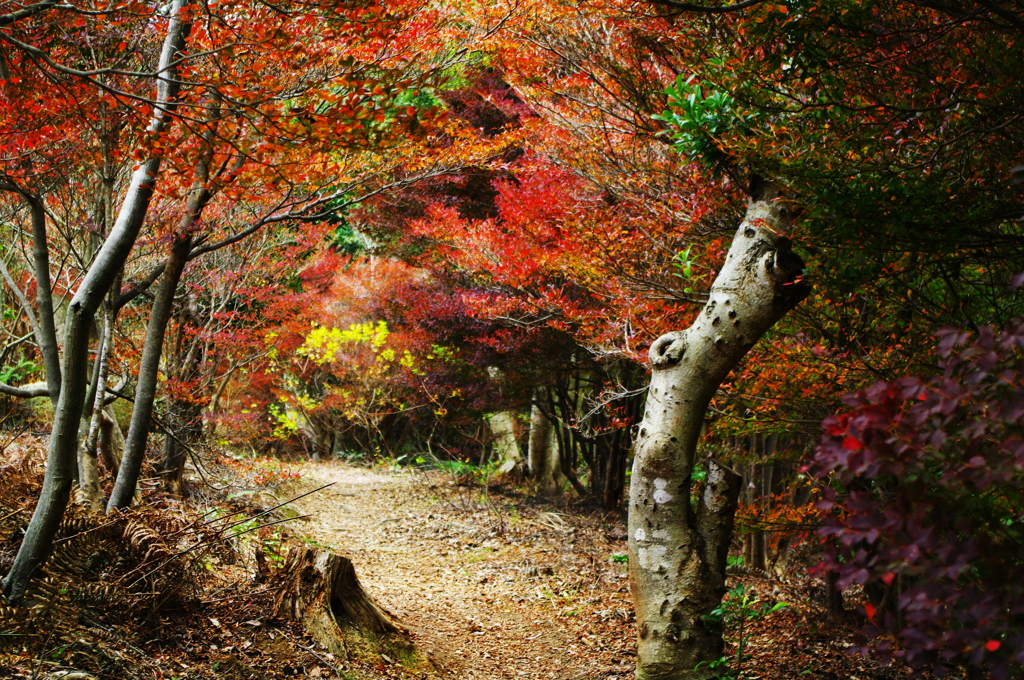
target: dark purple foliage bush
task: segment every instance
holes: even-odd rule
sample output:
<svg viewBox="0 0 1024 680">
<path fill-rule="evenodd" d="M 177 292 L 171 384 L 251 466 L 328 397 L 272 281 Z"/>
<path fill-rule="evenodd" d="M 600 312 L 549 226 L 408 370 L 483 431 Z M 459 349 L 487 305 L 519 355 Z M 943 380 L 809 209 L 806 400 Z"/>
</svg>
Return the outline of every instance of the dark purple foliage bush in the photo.
<svg viewBox="0 0 1024 680">
<path fill-rule="evenodd" d="M 903 658 L 914 668 L 942 673 L 960 666 L 972 677 L 1018 678 L 1024 668 L 1024 320 L 1014 320 L 999 334 L 985 327 L 974 337 L 959 331 L 941 332 L 938 352 L 942 374 L 929 379 L 907 378 L 874 386 L 845 399 L 852 410 L 824 421 L 825 434 L 807 470 L 828 485 L 820 507 L 833 512 L 821 533 L 837 547 L 821 567 L 839 573 L 839 587 L 862 583 L 871 595 L 887 591 L 893 595 L 884 606 L 878 600 L 865 606 L 872 635 L 897 634 L 899 646 L 883 641 L 876 648 Z"/>
</svg>

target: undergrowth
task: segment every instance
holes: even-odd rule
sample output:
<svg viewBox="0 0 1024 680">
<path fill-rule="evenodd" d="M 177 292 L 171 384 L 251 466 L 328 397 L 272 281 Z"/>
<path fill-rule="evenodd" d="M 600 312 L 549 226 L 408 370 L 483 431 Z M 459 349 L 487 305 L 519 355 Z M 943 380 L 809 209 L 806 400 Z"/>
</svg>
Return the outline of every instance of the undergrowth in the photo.
<svg viewBox="0 0 1024 680">
<path fill-rule="evenodd" d="M 72 503 L 66 512 L 50 559 L 32 582 L 24 601 L 15 607 L 0 595 L 0 678 L 40 678 L 67 671 L 83 672 L 97 678 L 139 679 L 144 678 L 271 678 L 301 676 L 315 668 L 343 669 L 346 662 L 316 653 L 295 623 L 274 619 L 275 575 L 288 541 L 287 507 L 264 510 L 238 498 L 212 500 L 207 493 L 202 508 L 152 491 L 141 505 L 109 515 L 95 515 Z M 44 474 L 42 445 L 37 441 L 18 461 L 0 458 L 0 575 L 9 570 L 41 489 Z"/>
</svg>

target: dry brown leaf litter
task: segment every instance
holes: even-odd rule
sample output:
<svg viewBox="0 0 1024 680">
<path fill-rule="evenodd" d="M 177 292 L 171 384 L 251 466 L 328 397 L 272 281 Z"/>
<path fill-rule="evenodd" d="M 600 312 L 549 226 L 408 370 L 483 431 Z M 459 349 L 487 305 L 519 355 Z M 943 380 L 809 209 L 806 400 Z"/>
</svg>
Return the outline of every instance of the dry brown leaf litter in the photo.
<svg viewBox="0 0 1024 680">
<path fill-rule="evenodd" d="M 366 590 L 410 628 L 415 644 L 433 660 L 436 672 L 412 674 L 387 654 L 373 658 L 339 659 L 323 651 L 293 624 L 271 618 L 272 574 L 227 557 L 210 559 L 192 584 L 195 597 L 179 609 L 100 628 L 82 623 L 80 638 L 17 646 L 0 637 L 0 678 L 45 677 L 50 673 L 85 667 L 97 678 L 346 678 L 427 678 L 485 680 L 502 678 L 607 679 L 632 677 L 635 658 L 635 633 L 625 565 L 610 560 L 627 549 L 621 517 L 565 505 L 569 499 L 536 500 L 510 486 L 488 489 L 441 473 L 377 470 L 327 463 L 296 466 L 303 479 L 277 491 L 281 498 L 327 483 L 334 485 L 288 507 L 288 516 L 310 514 L 290 532 L 309 542 L 337 550 L 352 559 Z M 791 602 L 793 606 L 751 626 L 746 678 L 889 678 L 904 675 L 848 653 L 852 629 L 825 624 L 822 612 L 809 596 L 812 586 L 801 573 L 788 580 L 744 578 L 767 600 Z M 7 450 L 24 456 L 38 442 Z"/>
</svg>

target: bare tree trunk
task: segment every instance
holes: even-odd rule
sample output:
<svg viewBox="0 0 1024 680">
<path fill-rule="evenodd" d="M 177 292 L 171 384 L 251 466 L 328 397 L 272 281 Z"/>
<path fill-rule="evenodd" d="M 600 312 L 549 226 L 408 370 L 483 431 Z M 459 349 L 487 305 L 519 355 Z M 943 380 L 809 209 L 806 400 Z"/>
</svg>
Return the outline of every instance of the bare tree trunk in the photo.
<svg viewBox="0 0 1024 680">
<path fill-rule="evenodd" d="M 630 574 L 639 634 L 637 680 L 677 680 L 715 677 L 716 671 L 697 664 L 718 660 L 724 647 L 720 633 L 705 626 L 704 619 L 720 602 L 725 590 L 725 568 L 740 484 L 740 476 L 708 457 L 706 479 L 696 504 L 691 503 L 692 479 L 697 446 L 708 404 L 724 378 L 755 343 L 777 321 L 804 298 L 808 290 L 796 281 L 803 266 L 782 235 L 788 226 L 787 212 L 777 200 L 777 192 L 770 188 L 751 200 L 723 267 L 710 290 L 708 303 L 688 330 L 666 334 L 654 342 L 649 352 L 653 371 L 645 415 L 639 432 L 630 491 L 629 520 Z"/>
<path fill-rule="evenodd" d="M 119 471 L 124 442 L 123 434 L 109 406 L 107 406 L 101 416 L 97 446 L 98 456 L 115 479 Z"/>
<path fill-rule="evenodd" d="M 39 324 L 37 342 L 43 357 L 47 383 L 52 402 L 56 404 L 61 386 L 61 377 L 60 354 L 57 339 L 52 298 L 47 237 L 45 208 L 40 197 L 26 196 L 32 209 L 33 255 L 36 284 L 36 295 Z"/>
<path fill-rule="evenodd" d="M 515 435 L 515 422 L 516 414 L 511 411 L 504 411 L 487 416 L 487 420 L 494 438 L 493 443 L 494 458 L 499 465 L 498 472 L 509 472 L 523 461 Z"/>
<path fill-rule="evenodd" d="M 172 314 L 175 291 L 187 262 L 193 239 L 189 230 L 175 239 L 151 310 L 139 372 L 137 388 L 123 456 L 112 494 L 107 506 L 108 511 L 129 506 L 133 499 L 144 459 L 157 384 L 157 379 L 166 328 Z"/>
<path fill-rule="evenodd" d="M 165 490 L 170 494 L 181 497 L 184 493 L 183 476 L 187 454 L 187 447 L 200 439 L 203 428 L 201 404 L 175 399 L 169 404 L 165 421 L 167 431 L 164 444 L 161 474 Z"/>
<path fill-rule="evenodd" d="M 530 472 L 538 489 L 543 493 L 552 493 L 562 488 L 565 479 L 561 472 L 560 457 L 556 434 L 551 422 L 540 407 L 535 403 L 531 410 L 531 420 L 528 455 Z"/>
<path fill-rule="evenodd" d="M 749 492 L 749 501 L 751 506 L 759 506 L 755 516 L 760 517 L 766 509 L 764 478 L 766 465 L 763 460 L 763 449 L 764 439 L 760 433 L 753 433 L 751 437 L 750 451 L 752 458 L 748 488 Z M 767 568 L 766 555 L 766 538 L 763 526 L 758 519 L 756 526 L 751 528 L 750 539 L 750 558 L 745 562 L 746 566 L 752 570 L 764 572 Z"/>
<path fill-rule="evenodd" d="M 825 588 L 825 600 L 826 610 L 829 620 L 835 623 L 842 623 L 844 620 L 845 610 L 844 599 L 842 590 L 838 587 L 839 575 L 836 571 L 829 571 L 824 574 Z"/>
<path fill-rule="evenodd" d="M 157 379 L 167 326 L 172 316 L 176 288 L 190 258 L 194 231 L 203 211 L 213 196 L 207 185 L 210 171 L 209 156 L 203 156 L 196 166 L 192 185 L 186 205 L 178 226 L 178 233 L 172 244 L 150 314 L 140 367 L 137 389 L 121 464 L 107 510 L 129 507 L 134 497 L 145 454 L 157 384 Z"/>
<path fill-rule="evenodd" d="M 90 328 L 96 312 L 134 245 L 148 208 L 162 159 L 158 156 L 145 160 L 134 173 L 115 224 L 69 305 L 65 324 L 60 393 L 56 404 L 43 489 L 13 565 L 2 582 L 2 590 L 10 603 L 20 603 L 35 572 L 48 558 L 54 537 L 69 499 L 76 462 L 79 423 L 89 379 L 87 367 Z M 180 84 L 177 78 L 177 63 L 184 46 L 190 24 L 181 20 L 181 14 L 188 0 L 173 0 L 169 10 L 170 19 L 159 63 L 158 91 L 149 132 L 158 133 L 167 127 Z"/>
<path fill-rule="evenodd" d="M 0 181 L 0 190 L 18 193 L 29 206 L 31 215 L 33 250 L 33 268 L 36 281 L 36 311 L 31 308 L 27 299 L 0 260 L 0 271 L 20 303 L 29 322 L 38 347 L 42 356 L 46 375 L 46 392 L 55 406 L 58 400 L 61 383 L 61 359 L 56 334 L 49 265 L 45 207 L 41 197 L 15 184 Z M 30 395 L 7 391 L 8 393 L 24 398 Z"/>
<path fill-rule="evenodd" d="M 97 447 L 106 394 L 105 390 L 113 335 L 112 330 L 113 324 L 112 303 L 108 298 L 108 305 L 105 317 L 103 332 L 96 361 L 96 387 L 87 434 L 78 452 L 79 486 L 84 504 L 93 512 L 101 513 L 106 505 L 99 479 L 99 470 L 97 458 Z"/>
</svg>

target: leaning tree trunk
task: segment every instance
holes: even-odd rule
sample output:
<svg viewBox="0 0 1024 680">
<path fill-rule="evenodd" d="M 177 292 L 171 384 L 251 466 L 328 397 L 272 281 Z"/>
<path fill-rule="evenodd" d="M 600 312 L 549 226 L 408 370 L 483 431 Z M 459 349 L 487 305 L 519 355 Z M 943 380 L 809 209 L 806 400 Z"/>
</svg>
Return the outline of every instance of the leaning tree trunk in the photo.
<svg viewBox="0 0 1024 680">
<path fill-rule="evenodd" d="M 210 158 L 208 154 L 197 162 L 188 200 L 178 226 L 178 234 L 172 243 L 159 288 L 155 296 L 149 319 L 139 372 L 138 386 L 121 464 L 107 508 L 109 510 L 128 507 L 134 497 L 144 458 L 157 383 L 157 378 L 167 325 L 172 315 L 175 292 L 182 274 L 192 254 L 193 234 L 201 216 L 213 195 L 207 184 L 210 176 Z"/>
<path fill-rule="evenodd" d="M 716 672 L 701 663 L 720 659 L 723 647 L 722 635 L 702 619 L 718 606 L 725 591 L 725 568 L 740 484 L 738 476 L 713 458 L 706 460 L 706 480 L 695 504 L 691 498 L 696 449 L 708 405 L 723 379 L 765 332 L 805 297 L 808 291 L 799 280 L 803 265 L 783 236 L 788 225 L 787 212 L 770 187 L 751 200 L 722 269 L 709 291 L 709 301 L 688 330 L 663 335 L 649 349 L 653 373 L 647 404 L 636 447 L 630 493 L 629 518 L 630 571 L 639 635 L 637 680 L 677 680 L 715 677 Z"/>
<path fill-rule="evenodd" d="M 166 328 L 172 313 L 175 292 L 182 273 L 187 263 L 192 243 L 191 233 L 187 232 L 174 240 L 151 311 L 140 365 L 137 388 L 120 468 L 107 507 L 108 511 L 129 506 L 134 496 L 143 464 L 157 385 L 157 378 Z"/>
<path fill-rule="evenodd" d="M 277 616 L 301 622 L 309 634 L 331 653 L 347 658 L 354 652 L 379 654 L 383 647 L 396 648 L 412 659 L 412 648 L 405 635 L 405 630 L 392 615 L 382 608 L 365 592 L 357 578 L 352 562 L 339 554 L 303 547 L 293 547 L 289 553 L 283 569 L 274 579 L 281 584 L 276 600 L 275 611 Z"/>
</svg>

